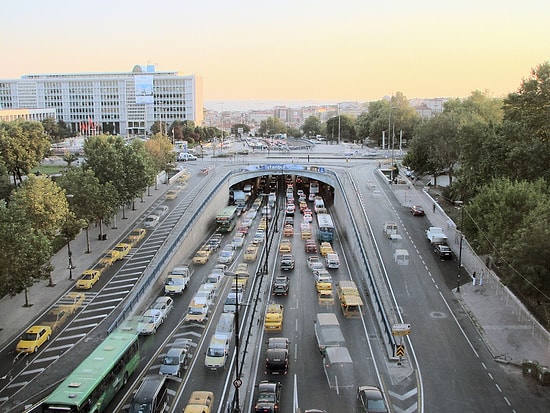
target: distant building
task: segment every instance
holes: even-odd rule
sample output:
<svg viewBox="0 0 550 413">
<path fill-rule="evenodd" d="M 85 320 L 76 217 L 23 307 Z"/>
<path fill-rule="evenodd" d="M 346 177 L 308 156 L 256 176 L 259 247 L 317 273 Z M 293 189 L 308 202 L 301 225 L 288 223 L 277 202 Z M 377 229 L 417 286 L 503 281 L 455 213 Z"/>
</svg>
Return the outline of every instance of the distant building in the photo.
<svg viewBox="0 0 550 413">
<path fill-rule="evenodd" d="M 412 106 L 417 112 L 421 118 L 430 118 L 434 116 L 439 113 L 442 113 L 444 108 L 444 103 L 450 99 L 446 98 L 430 98 L 420 99 L 416 98 L 409 101 L 410 106 Z"/>
<path fill-rule="evenodd" d="M 56 121 L 56 112 L 54 108 L 46 109 L 4 109 L 0 108 L 0 121 L 5 121 L 7 122 L 19 120 L 32 121 L 40 121 L 44 120 L 48 118 L 52 118 Z"/>
<path fill-rule="evenodd" d="M 153 65 L 144 66 L 136 65 L 131 72 L 110 73 L 47 74 L 25 75 L 20 79 L 10 80 L 0 79 L 0 109 L 54 110 L 57 120 L 63 120 L 69 129 L 82 135 L 95 135 L 101 133 L 119 134 L 126 136 L 149 134 L 153 122 L 160 121 L 168 126 L 175 121 L 192 121 L 201 127 L 203 120 L 202 78 L 193 75 L 182 76 L 172 71 L 156 72 Z"/>
</svg>

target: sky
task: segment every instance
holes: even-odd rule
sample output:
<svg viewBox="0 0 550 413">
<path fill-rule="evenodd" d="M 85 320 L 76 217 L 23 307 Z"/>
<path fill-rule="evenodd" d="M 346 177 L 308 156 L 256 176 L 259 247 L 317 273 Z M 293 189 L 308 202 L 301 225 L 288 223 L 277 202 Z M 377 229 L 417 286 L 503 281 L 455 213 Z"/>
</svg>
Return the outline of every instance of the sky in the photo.
<svg viewBox="0 0 550 413">
<path fill-rule="evenodd" d="M 502 97 L 515 90 L 536 66 L 550 59 L 550 3 L 546 0 L 463 0 L 459 2 L 440 0 L 331 0 L 281 0 L 270 2 L 255 0 L 94 0 L 23 0 L 15 1 L 1 0 L 0 5 L 2 20 L 0 27 L 0 79 L 14 79 L 26 74 L 91 72 L 128 72 L 137 64 L 155 64 L 157 71 L 177 71 L 183 75 L 202 76 L 204 100 L 221 102 L 242 101 L 312 101 L 323 102 L 372 101 L 401 92 L 408 98 L 467 97 L 474 90 L 487 91 L 491 96 Z"/>
</svg>

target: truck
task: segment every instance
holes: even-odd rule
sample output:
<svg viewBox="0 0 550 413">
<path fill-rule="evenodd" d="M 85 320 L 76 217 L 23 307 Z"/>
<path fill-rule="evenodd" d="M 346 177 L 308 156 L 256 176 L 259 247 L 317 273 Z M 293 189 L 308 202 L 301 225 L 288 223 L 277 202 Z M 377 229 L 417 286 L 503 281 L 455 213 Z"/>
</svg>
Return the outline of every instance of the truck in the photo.
<svg viewBox="0 0 550 413">
<path fill-rule="evenodd" d="M 347 348 L 343 346 L 338 347 L 331 347 L 327 348 L 323 360 L 323 365 L 325 373 L 330 389 L 335 389 L 338 395 L 341 389 L 347 389 L 355 387 L 353 362 Z"/>
<path fill-rule="evenodd" d="M 337 292 L 341 307 L 343 313 L 346 318 L 361 318 L 361 307 L 363 303 L 356 285 L 353 281 L 349 280 L 345 280 L 338 283 Z"/>
<path fill-rule="evenodd" d="M 427 240 L 429 241 L 431 245 L 444 244 L 448 243 L 447 242 L 447 237 L 444 233 L 442 228 L 438 227 L 430 227 L 425 231 Z"/>
<path fill-rule="evenodd" d="M 164 290 L 165 294 L 171 295 L 176 294 L 182 294 L 191 278 L 192 271 L 188 265 L 184 264 L 183 265 L 179 265 L 173 268 L 166 278 L 164 285 Z"/>
<path fill-rule="evenodd" d="M 244 191 L 240 190 L 235 190 L 233 193 L 233 197 L 234 203 L 236 206 L 240 206 L 244 207 L 248 198 Z"/>
<path fill-rule="evenodd" d="M 345 345 L 345 340 L 340 328 L 340 325 L 336 316 L 334 313 L 317 313 L 314 325 L 314 329 L 319 349 L 322 355 L 324 355 L 328 347 L 336 347 Z"/>
</svg>

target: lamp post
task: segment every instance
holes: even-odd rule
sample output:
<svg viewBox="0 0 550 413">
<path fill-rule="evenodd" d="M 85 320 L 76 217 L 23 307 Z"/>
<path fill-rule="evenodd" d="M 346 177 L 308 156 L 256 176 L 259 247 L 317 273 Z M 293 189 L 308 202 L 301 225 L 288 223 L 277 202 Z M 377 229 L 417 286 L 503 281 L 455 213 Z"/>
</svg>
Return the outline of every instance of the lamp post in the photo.
<svg viewBox="0 0 550 413">
<path fill-rule="evenodd" d="M 239 363 L 239 351 L 240 347 L 239 332 L 239 295 L 237 292 L 235 295 L 235 319 L 234 317 L 235 324 L 234 328 L 235 344 L 236 357 L 235 358 L 235 379 L 233 382 L 235 389 L 234 398 L 232 403 L 231 412 L 234 413 L 239 413 L 240 409 L 239 390 L 242 383 L 240 378 Z M 235 285 L 238 286 L 239 274 L 227 271 L 224 274 L 234 278 Z"/>
<path fill-rule="evenodd" d="M 392 109 L 396 109 L 390 105 L 389 109 L 388 124 L 388 144 L 391 145 L 391 160 L 390 179 L 393 184 L 394 174 L 394 145 L 393 138 L 394 140 L 394 135 L 395 134 L 391 135 L 391 117 Z"/>
<path fill-rule="evenodd" d="M 69 229 L 69 221 L 70 211 L 69 206 L 67 203 L 66 218 L 65 222 L 66 228 L 67 245 L 68 257 L 68 258 L 69 280 L 73 281 L 73 275 L 72 270 L 76 267 L 73 265 L 72 258 L 72 252 L 70 247 L 70 243 L 71 235 Z M 73 195 L 71 194 L 66 194 L 66 198 L 69 199 L 73 197 Z"/>
<path fill-rule="evenodd" d="M 455 201 L 456 204 L 460 205 L 461 213 L 461 219 L 459 249 L 458 263 L 457 274 L 457 287 L 456 291 L 460 293 L 460 286 L 461 268 L 462 250 L 463 240 L 463 236 L 464 214 L 464 209 L 463 202 L 461 201 Z"/>
</svg>

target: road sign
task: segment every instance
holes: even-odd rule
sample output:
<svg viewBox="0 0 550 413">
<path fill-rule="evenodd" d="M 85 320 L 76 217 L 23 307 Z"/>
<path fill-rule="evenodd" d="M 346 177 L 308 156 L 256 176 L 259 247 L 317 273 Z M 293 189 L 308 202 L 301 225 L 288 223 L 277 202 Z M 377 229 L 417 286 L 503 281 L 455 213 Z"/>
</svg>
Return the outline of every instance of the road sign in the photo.
<svg viewBox="0 0 550 413">
<path fill-rule="evenodd" d="M 403 345 L 398 345 L 396 349 L 396 356 L 400 357 L 404 357 L 405 353 L 405 346 Z"/>
<path fill-rule="evenodd" d="M 238 388 L 242 386 L 242 380 L 238 379 L 235 379 L 233 382 L 234 387 L 237 388 Z"/>
<path fill-rule="evenodd" d="M 404 336 L 409 335 L 411 331 L 410 326 L 410 324 L 394 324 L 392 327 L 392 335 L 395 336 Z"/>
</svg>

